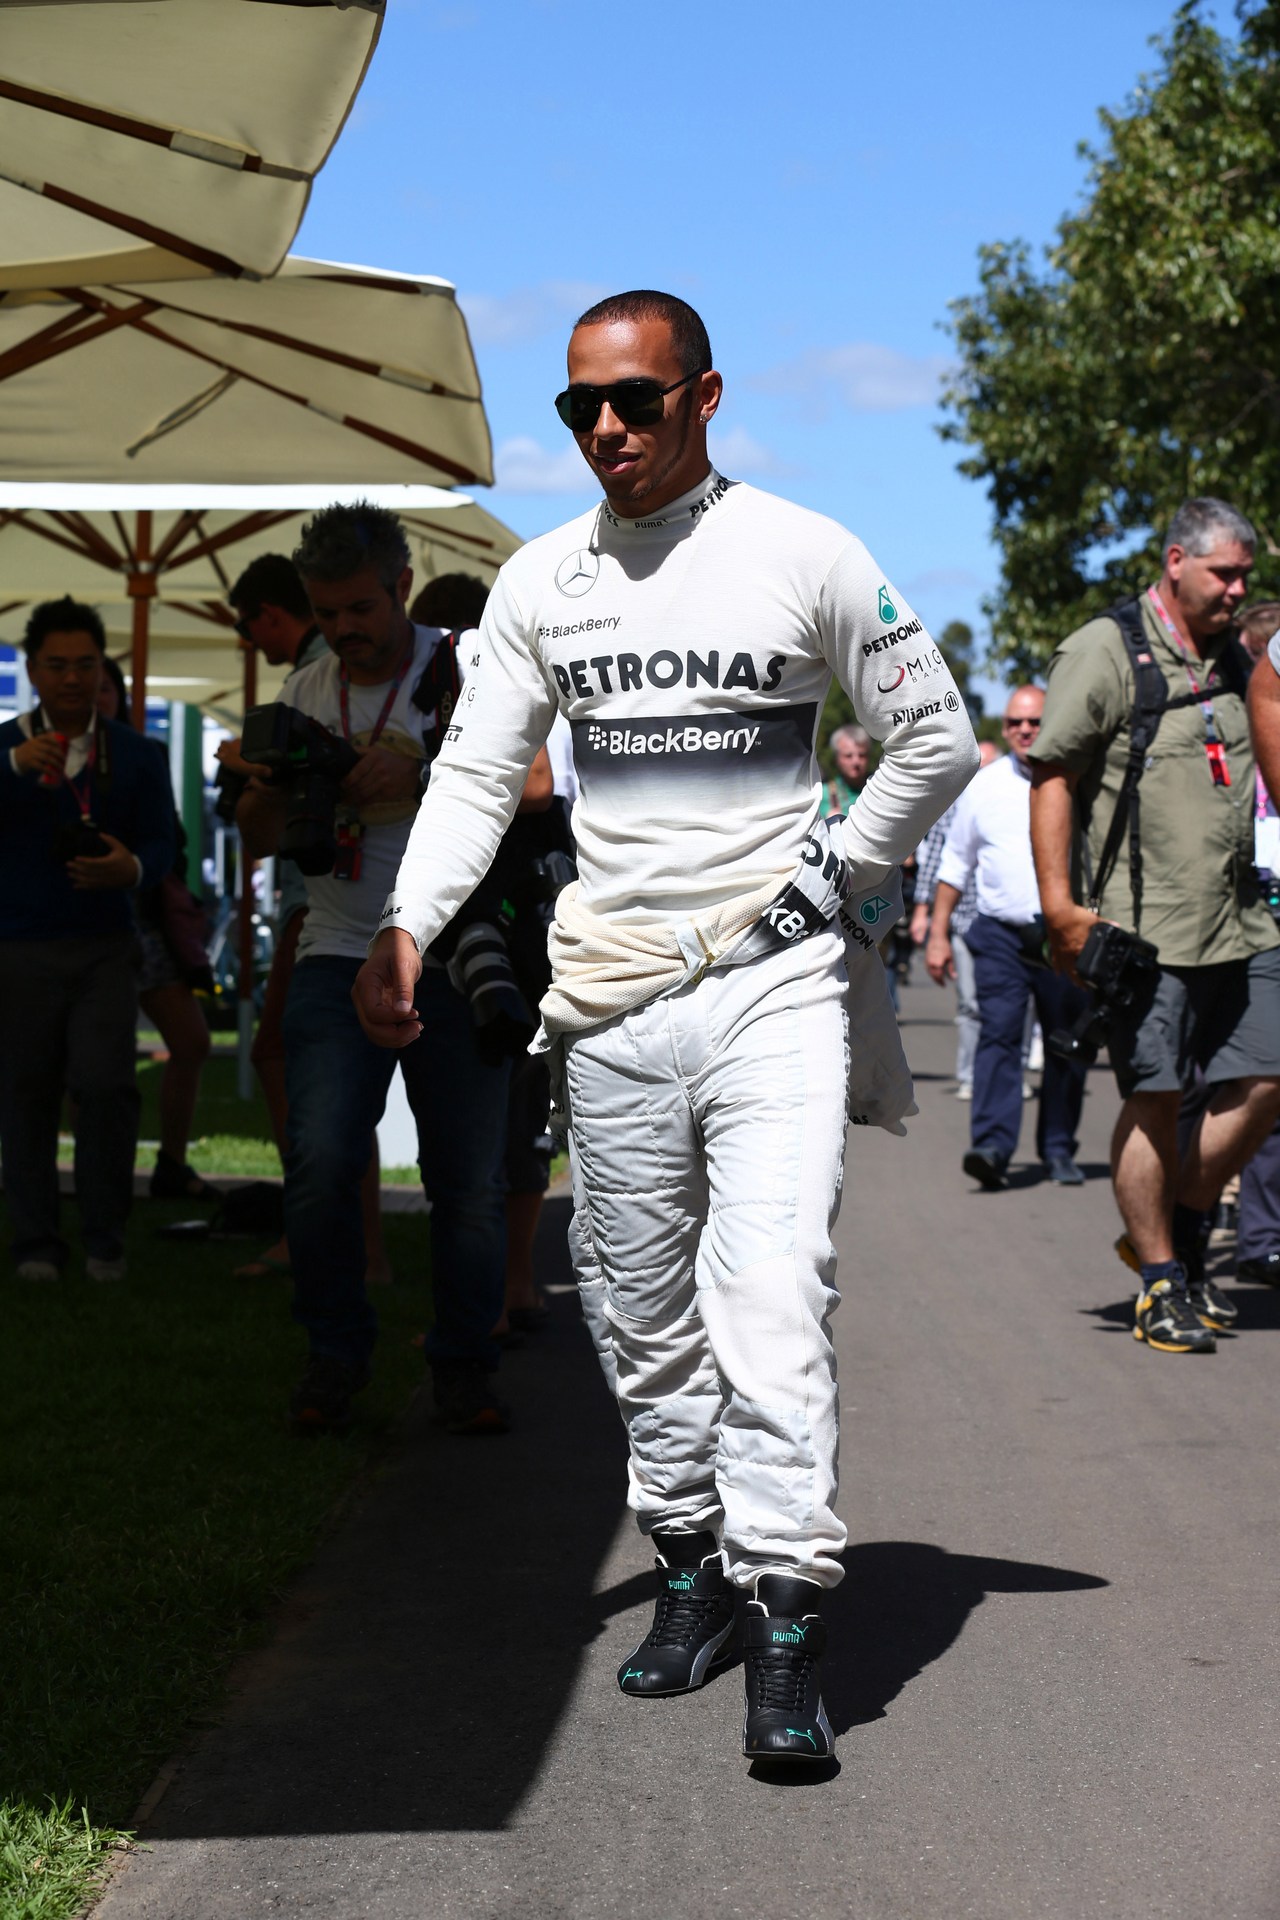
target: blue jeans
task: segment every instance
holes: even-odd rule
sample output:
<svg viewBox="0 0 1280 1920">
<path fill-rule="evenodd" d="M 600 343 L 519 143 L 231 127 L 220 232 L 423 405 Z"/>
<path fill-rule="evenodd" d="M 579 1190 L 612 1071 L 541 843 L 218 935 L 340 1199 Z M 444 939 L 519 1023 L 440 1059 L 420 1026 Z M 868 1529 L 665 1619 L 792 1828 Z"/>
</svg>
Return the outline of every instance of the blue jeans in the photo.
<svg viewBox="0 0 1280 1920">
<path fill-rule="evenodd" d="M 974 1067 L 970 1144 L 1007 1164 L 1017 1146 L 1022 1120 L 1023 1043 L 1028 995 L 1033 996 L 1046 1042 L 1053 1029 L 1071 1024 L 1088 1001 L 1085 992 L 1060 975 L 1024 959 L 1017 933 L 1003 922 L 978 914 L 967 929 L 964 939 L 973 957 L 980 1027 Z M 1058 1156 L 1074 1157 L 1085 1079 L 1084 1067 L 1058 1059 L 1046 1048 L 1037 1126 L 1037 1152 L 1042 1162 Z"/>
<path fill-rule="evenodd" d="M 420 1038 L 402 1053 L 376 1047 L 363 1033 L 349 995 L 361 962 L 337 956 L 312 956 L 296 964 L 283 1020 L 288 1111 L 284 1198 L 286 1232 L 295 1279 L 294 1316 L 307 1330 L 312 1351 L 361 1367 L 369 1359 L 376 1335 L 376 1316 L 364 1284 L 365 1254 L 359 1190 L 394 1068 L 400 1063 L 418 1130 L 420 1171 L 431 1204 L 430 1235 L 434 1321 L 425 1352 L 432 1363 L 469 1359 L 494 1368 L 499 1353 L 491 1331 L 502 1310 L 505 1266 L 505 1220 L 501 1169 L 505 1147 L 508 1065 L 488 1066 L 478 1056 L 470 1008 L 439 969 L 425 970 L 414 997 L 424 1028 Z"/>
</svg>

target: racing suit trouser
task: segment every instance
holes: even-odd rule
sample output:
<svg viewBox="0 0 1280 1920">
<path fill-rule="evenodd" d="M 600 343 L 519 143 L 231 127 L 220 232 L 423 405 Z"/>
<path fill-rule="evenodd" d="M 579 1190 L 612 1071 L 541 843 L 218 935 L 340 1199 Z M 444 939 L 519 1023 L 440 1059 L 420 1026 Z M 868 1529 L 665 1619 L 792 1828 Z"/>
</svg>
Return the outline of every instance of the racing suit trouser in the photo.
<svg viewBox="0 0 1280 1920">
<path fill-rule="evenodd" d="M 722 1535 L 726 1571 L 734 1583 L 749 1588 L 762 1571 L 799 1572 L 829 1588 L 840 1581 L 845 1529 L 836 1517 L 838 1404 L 829 1315 L 838 1303 L 831 1233 L 839 1207 L 845 1141 L 848 1041 L 843 943 L 832 929 L 745 965 L 716 968 L 696 983 L 571 1039 L 565 1057 L 574 1181 L 573 1250 L 586 1317 L 627 1427 L 630 1448 L 629 1499 L 642 1531 L 711 1529 Z"/>
</svg>

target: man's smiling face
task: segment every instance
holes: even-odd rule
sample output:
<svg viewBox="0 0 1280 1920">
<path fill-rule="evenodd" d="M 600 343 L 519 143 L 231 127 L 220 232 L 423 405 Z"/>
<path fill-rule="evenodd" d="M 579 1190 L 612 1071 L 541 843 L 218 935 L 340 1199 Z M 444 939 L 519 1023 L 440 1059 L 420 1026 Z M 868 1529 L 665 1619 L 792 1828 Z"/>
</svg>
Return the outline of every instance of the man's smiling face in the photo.
<svg viewBox="0 0 1280 1920">
<path fill-rule="evenodd" d="M 688 370 L 681 365 L 666 320 L 620 320 L 575 329 L 568 347 L 568 384 L 604 387 L 623 379 L 653 379 L 662 387 L 676 386 L 663 400 L 663 417 L 651 426 L 628 427 L 605 400 L 593 429 L 574 436 L 586 460 L 600 481 L 610 505 L 625 518 L 656 511 L 695 486 L 707 473 L 706 424 L 717 406 L 721 387 L 719 376 L 708 371 L 679 386 Z"/>
</svg>

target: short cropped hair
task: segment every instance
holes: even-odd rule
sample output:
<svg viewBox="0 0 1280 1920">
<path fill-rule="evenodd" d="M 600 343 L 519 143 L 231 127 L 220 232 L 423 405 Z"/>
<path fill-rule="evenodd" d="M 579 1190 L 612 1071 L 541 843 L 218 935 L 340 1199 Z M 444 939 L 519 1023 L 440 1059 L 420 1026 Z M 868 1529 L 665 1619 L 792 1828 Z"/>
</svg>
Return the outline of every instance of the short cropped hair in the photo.
<svg viewBox="0 0 1280 1920">
<path fill-rule="evenodd" d="M 279 608 L 299 620 L 309 624 L 312 618 L 310 604 L 297 568 L 284 554 L 268 553 L 257 556 L 242 572 L 229 591 L 228 599 L 242 617 L 253 618 L 267 605 Z"/>
<path fill-rule="evenodd" d="M 609 296 L 584 312 L 576 322 L 575 328 L 625 321 L 663 320 L 667 323 L 681 374 L 689 375 L 712 368 L 713 362 L 708 333 L 700 316 L 689 304 L 676 296 L 655 290 L 640 289 Z"/>
<path fill-rule="evenodd" d="M 300 541 L 293 554 L 293 562 L 303 579 L 330 583 L 342 581 L 373 566 L 383 586 L 391 591 L 405 568 L 411 564 L 411 553 L 402 523 L 395 513 L 365 500 L 348 504 L 335 504 L 320 511 L 304 525 Z"/>
<path fill-rule="evenodd" d="M 106 653 L 106 635 L 103 621 L 95 608 L 76 601 L 68 595 L 58 600 L 40 603 L 33 609 L 25 628 L 23 646 L 27 661 L 34 660 L 49 633 L 85 632 L 90 636 L 101 654 Z"/>
<path fill-rule="evenodd" d="M 828 741 L 828 747 L 832 749 L 844 744 L 870 749 L 870 734 L 864 728 L 855 724 L 845 724 L 833 731 Z"/>
<path fill-rule="evenodd" d="M 1174 544 L 1196 557 L 1210 552 L 1216 543 L 1215 536 L 1222 536 L 1252 551 L 1258 545 L 1255 530 L 1246 517 L 1228 503 L 1213 496 L 1189 498 L 1176 512 L 1170 524 L 1164 546 L 1165 557 Z"/>
<path fill-rule="evenodd" d="M 425 585 L 412 603 L 409 616 L 414 623 L 457 631 L 478 626 L 483 615 L 488 596 L 488 589 L 480 578 L 463 572 L 455 572 L 437 576 Z"/>
</svg>

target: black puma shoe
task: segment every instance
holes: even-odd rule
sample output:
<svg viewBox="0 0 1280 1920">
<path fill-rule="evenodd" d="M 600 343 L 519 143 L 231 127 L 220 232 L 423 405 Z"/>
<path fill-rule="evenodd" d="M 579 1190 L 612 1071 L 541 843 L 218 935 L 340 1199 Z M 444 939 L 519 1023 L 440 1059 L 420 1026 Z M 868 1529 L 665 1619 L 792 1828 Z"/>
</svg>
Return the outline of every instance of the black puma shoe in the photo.
<svg viewBox="0 0 1280 1920">
<path fill-rule="evenodd" d="M 696 1566 L 674 1566 L 660 1553 L 656 1563 L 658 1593 L 651 1630 L 618 1672 L 618 1683 L 623 1693 L 653 1697 L 685 1692 L 700 1687 L 713 1665 L 727 1658 L 726 1644 L 732 1635 L 735 1609 L 735 1592 L 724 1576 L 719 1555 L 713 1551 Z"/>
<path fill-rule="evenodd" d="M 795 1577 L 769 1574 L 758 1578 L 755 1598 L 748 1603 L 744 1627 L 746 1703 L 743 1750 L 747 1758 L 803 1762 L 827 1760 L 834 1752 L 834 1738 L 820 1695 L 820 1661 L 826 1645 L 825 1626 L 814 1609 L 822 1591 L 814 1583 Z"/>
</svg>

